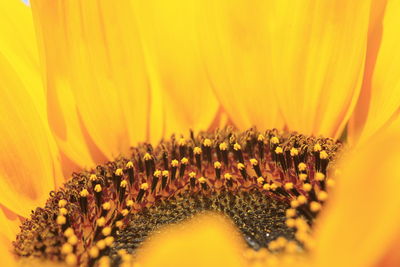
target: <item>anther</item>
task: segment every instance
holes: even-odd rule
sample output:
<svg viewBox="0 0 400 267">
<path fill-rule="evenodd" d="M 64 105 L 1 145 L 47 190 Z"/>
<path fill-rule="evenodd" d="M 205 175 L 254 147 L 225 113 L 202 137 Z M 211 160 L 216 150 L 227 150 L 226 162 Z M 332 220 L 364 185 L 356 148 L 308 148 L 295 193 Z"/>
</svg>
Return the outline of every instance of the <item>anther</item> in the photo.
<svg viewBox="0 0 400 267">
<path fill-rule="evenodd" d="M 200 177 L 198 180 L 203 190 L 207 190 L 208 186 L 207 185 L 207 179 L 204 177 Z"/>
<path fill-rule="evenodd" d="M 126 188 L 128 184 L 126 180 L 122 180 L 120 183 L 119 198 L 119 203 L 122 203 L 125 197 Z"/>
<path fill-rule="evenodd" d="M 179 148 L 180 158 L 181 160 L 184 157 L 186 157 L 186 140 L 184 138 L 180 138 L 178 141 Z"/>
<path fill-rule="evenodd" d="M 77 258 L 75 254 L 71 253 L 67 255 L 65 259 L 66 264 L 70 266 L 75 266 L 77 263 Z"/>
<path fill-rule="evenodd" d="M 143 158 L 145 162 L 146 176 L 149 177 L 150 177 L 150 176 L 153 172 L 154 160 L 152 156 L 148 153 L 146 153 Z"/>
<path fill-rule="evenodd" d="M 168 170 L 164 170 L 163 172 L 162 170 L 162 174 L 161 189 L 164 190 L 166 188 L 168 180 L 169 173 Z"/>
<path fill-rule="evenodd" d="M 215 161 L 217 162 L 214 162 L 214 166 L 216 178 L 217 179 L 219 180 L 221 176 L 221 166 L 222 166 L 220 162 L 219 161 Z"/>
<path fill-rule="evenodd" d="M 196 184 L 196 173 L 194 172 L 190 172 L 189 175 L 189 181 L 191 188 L 194 188 Z"/>
<path fill-rule="evenodd" d="M 210 164 L 212 160 L 211 151 L 211 147 L 212 143 L 211 140 L 206 138 L 203 142 L 202 147 L 205 153 L 206 160 L 207 160 Z"/>
<path fill-rule="evenodd" d="M 87 214 L 88 208 L 88 202 L 87 197 L 89 194 L 88 190 L 87 189 L 83 189 L 79 194 L 80 195 L 79 202 L 81 210 L 83 214 Z"/>
<path fill-rule="evenodd" d="M 188 159 L 184 157 L 184 158 L 181 159 L 181 163 L 179 173 L 179 177 L 182 178 L 184 174 L 186 167 L 188 163 Z"/>
<path fill-rule="evenodd" d="M 251 160 L 250 158 L 250 162 L 252 166 L 258 177 L 262 176 L 261 170 L 258 162 L 256 159 L 252 158 Z"/>
<path fill-rule="evenodd" d="M 236 142 L 233 146 L 233 148 L 237 161 L 238 161 L 243 164 L 244 163 L 244 159 L 243 154 L 241 148 L 241 146 L 237 143 Z"/>
<path fill-rule="evenodd" d="M 62 208 L 65 207 L 68 202 L 66 201 L 68 200 L 63 199 L 59 200 L 58 205 L 61 209 Z"/>
<path fill-rule="evenodd" d="M 102 205 L 102 209 L 101 216 L 105 217 L 108 213 L 111 208 L 111 205 L 109 201 L 105 202 Z"/>
<path fill-rule="evenodd" d="M 134 166 L 132 162 L 133 161 L 129 161 L 126 165 L 126 167 L 125 165 L 128 174 L 129 182 L 131 186 L 134 184 Z"/>
<path fill-rule="evenodd" d="M 264 156 L 264 144 L 265 136 L 261 134 L 259 134 L 257 138 L 258 147 L 259 155 L 260 159 L 263 160 Z"/>
<path fill-rule="evenodd" d="M 100 184 L 97 184 L 94 189 L 94 193 L 96 202 L 96 204 L 99 208 L 102 202 L 102 188 Z"/>
<path fill-rule="evenodd" d="M 224 176 L 224 178 L 228 187 L 232 187 L 233 186 L 232 175 L 228 173 L 225 173 Z"/>
<path fill-rule="evenodd" d="M 221 152 L 224 163 L 227 167 L 228 163 L 228 147 L 226 143 L 224 142 L 223 142 L 219 144 L 219 148 Z"/>
<path fill-rule="evenodd" d="M 160 170 L 156 170 L 153 175 L 153 178 L 151 188 L 151 193 L 153 193 L 156 188 L 159 181 L 161 177 L 162 173 Z"/>
<path fill-rule="evenodd" d="M 195 158 L 196 162 L 196 166 L 199 171 L 200 172 L 201 172 L 202 162 L 201 164 L 201 159 L 202 149 L 199 147 L 195 147 L 193 151 L 194 151 Z"/>
<path fill-rule="evenodd" d="M 243 163 L 239 163 L 238 162 L 237 167 L 241 174 L 244 180 L 247 180 L 247 176 L 248 178 L 245 165 Z"/>
<path fill-rule="evenodd" d="M 137 202 L 141 202 L 142 199 L 145 193 L 148 189 L 148 184 L 146 183 L 142 183 L 139 190 L 136 200 Z"/>
<path fill-rule="evenodd" d="M 114 183 L 117 191 L 118 193 L 120 189 L 120 185 L 123 174 L 123 170 L 120 168 L 118 168 L 114 173 Z"/>
<path fill-rule="evenodd" d="M 177 169 L 177 168 L 179 164 L 179 162 L 175 159 L 171 161 L 171 182 L 175 180 Z"/>
</svg>

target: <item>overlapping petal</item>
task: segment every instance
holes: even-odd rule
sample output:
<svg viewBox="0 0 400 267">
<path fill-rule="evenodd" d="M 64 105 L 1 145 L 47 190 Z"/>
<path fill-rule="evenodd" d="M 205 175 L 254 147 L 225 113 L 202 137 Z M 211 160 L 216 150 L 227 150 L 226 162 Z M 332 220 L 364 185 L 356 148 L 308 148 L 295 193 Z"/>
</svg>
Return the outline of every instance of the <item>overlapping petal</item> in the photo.
<svg viewBox="0 0 400 267">
<path fill-rule="evenodd" d="M 202 32 L 203 55 L 211 79 L 219 99 L 234 121 L 241 127 L 247 127 L 252 124 L 265 128 L 282 126 L 280 113 L 287 127 L 305 134 L 321 134 L 327 136 L 338 136 L 345 125 L 359 93 L 365 54 L 370 1 L 207 1 L 205 15 L 199 27 Z M 356 9 L 358 16 L 353 16 Z"/>
<path fill-rule="evenodd" d="M 319 231 L 316 232 L 317 241 L 316 250 L 317 266 L 371 266 L 387 259 L 395 260 L 395 255 L 388 255 L 387 252 L 397 253 L 395 248 L 399 247 L 398 239 L 400 219 L 400 198 L 398 191 L 400 184 L 400 170 L 399 166 L 400 158 L 398 140 L 400 131 L 394 131 L 390 133 L 382 133 L 355 150 L 343 159 L 343 169 L 338 181 L 338 186 L 335 191 L 331 202 L 324 212 Z M 400 262 L 395 264 L 389 266 L 398 266 Z"/>
<path fill-rule="evenodd" d="M 239 238 L 239 234 L 233 226 L 223 218 L 211 214 L 207 215 L 201 215 L 194 218 L 190 221 L 180 225 L 171 226 L 159 234 L 152 237 L 144 246 L 137 258 L 140 265 L 147 266 L 208 266 L 243 266 L 243 260 L 240 253 L 243 249 L 244 244 Z"/>
<path fill-rule="evenodd" d="M 143 46 L 146 63 L 152 90 L 152 108 L 159 106 L 158 111 L 162 111 L 160 122 L 165 121 L 163 131 L 167 136 L 174 132 L 187 134 L 189 127 L 196 131 L 207 129 L 216 115 L 218 108 L 218 103 L 215 97 L 203 65 L 202 58 L 199 48 L 199 37 L 195 29 L 198 12 L 196 1 L 180 1 L 176 0 L 170 1 L 158 0 L 154 1 L 132 1 Z M 151 132 L 153 132 L 154 125 L 152 121 Z"/>
<path fill-rule="evenodd" d="M 363 90 L 356 108 L 351 120 L 350 129 L 350 137 L 353 142 L 362 142 L 366 140 L 388 124 L 397 117 L 400 111 L 400 52 L 398 48 L 400 41 L 400 18 L 398 15 L 400 11 L 400 1 L 396 0 L 389 0 L 387 1 L 375 1 L 372 12 L 370 26 L 366 70 L 364 75 Z"/>
</svg>

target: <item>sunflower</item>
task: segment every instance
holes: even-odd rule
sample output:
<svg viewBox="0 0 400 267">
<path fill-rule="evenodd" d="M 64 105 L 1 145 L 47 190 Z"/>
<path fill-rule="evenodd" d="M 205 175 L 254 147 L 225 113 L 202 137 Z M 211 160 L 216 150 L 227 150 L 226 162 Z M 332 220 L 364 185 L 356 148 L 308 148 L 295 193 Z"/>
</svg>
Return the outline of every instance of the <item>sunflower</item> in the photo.
<svg viewBox="0 0 400 267">
<path fill-rule="evenodd" d="M 397 255 L 400 200 L 397 193 L 400 161 L 396 144 L 400 131 L 400 56 L 397 47 L 400 42 L 400 1 L 244 1 L 240 0 L 202 1 L 72 1 L 32 0 L 29 5 L 17 0 L 0 2 L 1 18 L 0 29 L 1 121 L 2 129 L 0 167 L 0 247 L 5 265 L 44 265 L 43 260 L 16 256 L 34 255 L 71 264 L 82 263 L 102 265 L 131 262 L 132 246 L 142 246 L 134 258 L 143 266 L 178 265 L 235 265 L 397 266 L 400 260 Z M 222 217 L 202 211 L 222 211 L 226 216 Z M 184 223 L 164 228 L 167 221 Z"/>
</svg>

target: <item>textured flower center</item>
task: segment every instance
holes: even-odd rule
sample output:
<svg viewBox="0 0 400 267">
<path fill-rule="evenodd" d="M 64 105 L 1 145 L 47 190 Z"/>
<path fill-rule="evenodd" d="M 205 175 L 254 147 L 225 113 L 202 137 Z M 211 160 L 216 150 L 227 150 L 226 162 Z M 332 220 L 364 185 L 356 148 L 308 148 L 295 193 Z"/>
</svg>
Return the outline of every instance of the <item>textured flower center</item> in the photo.
<svg viewBox="0 0 400 267">
<path fill-rule="evenodd" d="M 54 260 L 63 260 L 72 265 L 79 264 L 117 265 L 134 261 L 136 252 L 149 234 L 159 231 L 165 225 L 177 223 L 204 212 L 217 212 L 231 219 L 251 249 L 258 250 L 264 247 L 273 252 L 292 251 L 306 251 L 312 244 L 312 225 L 328 195 L 328 188 L 333 185 L 333 180 L 328 177 L 330 167 L 341 145 L 332 139 L 308 137 L 294 133 L 280 133 L 276 130 L 259 132 L 253 128 L 241 133 L 228 128 L 214 133 L 201 132 L 196 138 L 192 133 L 188 139 L 173 136 L 170 140 L 162 142 L 155 148 L 145 143 L 133 148 L 130 157 L 120 157 L 94 169 L 73 174 L 71 179 L 58 192 L 52 192 L 44 208 L 37 208 L 23 224 L 14 244 L 16 253 L 22 256 L 36 256 Z"/>
</svg>

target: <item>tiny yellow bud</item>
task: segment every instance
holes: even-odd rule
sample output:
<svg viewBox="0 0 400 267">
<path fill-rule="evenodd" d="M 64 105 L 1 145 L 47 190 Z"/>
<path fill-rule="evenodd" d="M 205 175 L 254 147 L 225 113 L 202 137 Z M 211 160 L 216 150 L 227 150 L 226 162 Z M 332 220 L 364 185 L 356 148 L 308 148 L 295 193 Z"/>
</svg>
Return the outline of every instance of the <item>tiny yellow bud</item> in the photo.
<svg viewBox="0 0 400 267">
<path fill-rule="evenodd" d="M 102 204 L 102 208 L 105 210 L 110 210 L 111 206 L 111 204 L 108 200 L 107 202 L 105 202 Z"/>
<path fill-rule="evenodd" d="M 64 199 L 60 199 L 62 200 L 59 200 L 58 205 L 61 209 L 62 208 L 66 206 L 67 202 L 68 201 Z"/>
<path fill-rule="evenodd" d="M 330 178 L 328 179 L 327 180 L 327 185 L 330 189 L 331 188 L 335 186 L 335 180 L 334 180 Z"/>
<path fill-rule="evenodd" d="M 320 159 L 327 159 L 329 157 L 326 151 L 324 150 L 322 150 L 319 155 L 320 157 Z"/>
<path fill-rule="evenodd" d="M 105 236 L 111 235 L 110 234 L 112 230 L 111 227 L 107 226 L 108 227 L 104 227 L 102 230 L 102 234 Z"/>
<path fill-rule="evenodd" d="M 59 214 L 62 215 L 67 215 L 68 214 L 68 210 L 65 208 L 60 208 L 59 210 Z"/>
<path fill-rule="evenodd" d="M 188 159 L 185 157 L 184 156 L 181 160 L 181 164 L 187 164 L 188 163 Z"/>
<path fill-rule="evenodd" d="M 128 200 L 126 203 L 127 207 L 132 207 L 134 205 L 134 201 L 132 200 Z"/>
<path fill-rule="evenodd" d="M 157 171 L 154 171 L 153 175 L 156 177 L 159 177 L 157 178 L 161 177 L 162 173 L 160 170 L 155 170 Z"/>
<path fill-rule="evenodd" d="M 300 175 L 299 173 L 299 178 L 301 181 L 305 181 L 307 179 L 308 175 L 303 173 L 301 173 Z"/>
<path fill-rule="evenodd" d="M 73 247 L 72 245 L 68 243 L 64 243 L 61 249 L 61 253 L 64 254 L 69 254 L 73 252 Z"/>
<path fill-rule="evenodd" d="M 303 184 L 303 190 L 307 192 L 311 191 L 312 189 L 312 185 L 308 183 L 304 183 L 306 184 Z"/>
<path fill-rule="evenodd" d="M 258 179 L 257 177 L 257 181 L 259 185 L 262 185 L 264 182 L 265 181 L 263 177 L 259 177 Z"/>
<path fill-rule="evenodd" d="M 289 182 L 287 183 L 285 183 L 284 187 L 286 190 L 290 190 L 293 189 L 294 186 L 293 183 Z"/>
<path fill-rule="evenodd" d="M 257 138 L 258 141 L 264 141 L 265 137 L 263 136 L 265 135 L 259 134 Z"/>
<path fill-rule="evenodd" d="M 163 170 L 162 172 L 162 176 L 168 177 L 169 173 L 169 171 L 167 170 Z"/>
<path fill-rule="evenodd" d="M 120 168 L 118 168 L 117 170 L 116 168 L 115 175 L 120 176 L 124 175 L 123 174 L 123 170 Z"/>
<path fill-rule="evenodd" d="M 304 195 L 299 195 L 297 198 L 297 202 L 298 200 L 299 204 L 303 204 L 307 203 L 307 199 Z"/>
<path fill-rule="evenodd" d="M 74 235 L 74 231 L 73 228 L 70 227 L 68 228 L 64 231 L 64 236 L 69 237 L 73 235 Z"/>
<path fill-rule="evenodd" d="M 97 178 L 96 174 L 91 174 L 89 178 L 91 182 L 92 181 L 97 181 L 98 180 L 98 176 Z"/>
<path fill-rule="evenodd" d="M 210 139 L 206 139 L 203 141 L 203 145 L 207 147 L 210 147 L 212 143 Z"/>
<path fill-rule="evenodd" d="M 194 147 L 193 151 L 195 155 L 198 155 L 202 153 L 202 149 L 201 148 L 196 146 L 197 147 Z"/>
<path fill-rule="evenodd" d="M 325 175 L 323 173 L 319 172 L 318 172 L 316 173 L 315 174 L 315 180 L 319 181 L 323 181 L 325 179 Z"/>
<path fill-rule="evenodd" d="M 232 179 L 232 175 L 228 173 L 225 173 L 224 176 L 225 179 L 228 180 Z"/>
<path fill-rule="evenodd" d="M 123 209 L 121 212 L 121 213 L 124 217 L 128 215 L 129 214 L 129 210 L 127 209 Z"/>
<path fill-rule="evenodd" d="M 237 166 L 237 167 L 239 170 L 243 170 L 245 167 L 246 166 L 242 163 L 238 163 Z"/>
<path fill-rule="evenodd" d="M 321 204 L 315 201 L 312 201 L 310 204 L 310 210 L 314 212 L 316 212 L 320 210 L 321 208 Z"/>
<path fill-rule="evenodd" d="M 296 200 L 292 200 L 290 203 L 291 207 L 293 208 L 297 208 L 299 206 L 299 202 Z"/>
<path fill-rule="evenodd" d="M 221 142 L 223 143 L 219 144 L 219 149 L 222 151 L 227 150 L 228 147 L 226 143 L 225 142 Z"/>
<path fill-rule="evenodd" d="M 149 188 L 148 183 L 142 183 L 140 187 L 140 189 L 144 190 L 148 190 L 148 186 Z"/>
<path fill-rule="evenodd" d="M 148 161 L 152 159 L 151 155 L 148 153 L 146 153 L 143 158 L 145 161 Z"/>
<path fill-rule="evenodd" d="M 104 239 L 105 241 L 105 242 L 108 247 L 112 246 L 112 245 L 114 241 L 115 240 L 113 236 L 108 236 Z"/>
<path fill-rule="evenodd" d="M 72 245 L 73 246 L 74 246 L 78 243 L 78 239 L 76 235 L 71 235 L 68 239 L 68 243 Z"/>
<path fill-rule="evenodd" d="M 278 154 L 282 154 L 283 153 L 283 149 L 279 146 L 277 148 L 276 146 L 275 153 Z"/>
<path fill-rule="evenodd" d="M 278 144 L 279 142 L 279 138 L 275 136 L 270 139 L 270 143 L 274 144 Z"/>
<path fill-rule="evenodd" d="M 256 166 L 254 165 L 258 165 L 258 161 L 255 159 L 254 158 L 250 159 L 250 161 L 251 165 Z"/>
<path fill-rule="evenodd" d="M 196 173 L 194 172 L 190 172 L 189 175 L 190 178 L 195 178 L 196 177 Z"/>
<path fill-rule="evenodd" d="M 102 188 L 100 184 L 98 184 L 94 187 L 94 191 L 98 193 L 102 191 Z"/>
<path fill-rule="evenodd" d="M 215 161 L 217 162 L 214 162 L 214 168 L 216 169 L 220 169 L 222 165 L 221 164 L 219 161 Z"/>
<path fill-rule="evenodd" d="M 207 180 L 205 179 L 207 178 L 201 177 L 198 179 L 199 183 L 206 183 Z"/>
<path fill-rule="evenodd" d="M 179 163 L 176 159 L 175 159 L 171 161 L 171 166 L 173 167 L 177 167 Z"/>
<path fill-rule="evenodd" d="M 182 137 L 182 139 L 181 137 L 178 141 L 178 145 L 181 146 L 185 146 L 186 144 L 186 142 L 185 138 Z"/>
<path fill-rule="evenodd" d="M 278 188 L 277 184 L 273 183 L 270 185 L 270 189 L 273 191 L 274 191 Z"/>
<path fill-rule="evenodd" d="M 97 226 L 102 227 L 105 225 L 106 221 L 107 220 L 103 217 L 100 217 L 100 218 L 96 220 L 96 222 Z"/>
<path fill-rule="evenodd" d="M 90 194 L 89 193 L 87 189 L 82 189 L 84 190 L 80 191 L 80 193 L 79 193 L 81 197 L 86 197 Z"/>
<path fill-rule="evenodd" d="M 295 226 L 295 220 L 291 218 L 286 220 L 286 225 L 290 228 L 296 227 Z"/>
<path fill-rule="evenodd" d="M 62 215 L 58 215 L 56 220 L 57 224 L 62 225 L 64 225 L 66 222 L 66 217 L 65 217 Z"/>
<path fill-rule="evenodd" d="M 298 164 L 298 169 L 301 171 L 305 171 L 307 169 L 307 165 L 304 163 L 302 162 Z"/>
<path fill-rule="evenodd" d="M 266 183 L 263 185 L 263 189 L 269 191 L 270 189 L 270 185 L 267 183 Z"/>
<path fill-rule="evenodd" d="M 286 217 L 288 218 L 295 217 L 296 215 L 296 209 L 292 208 L 290 208 L 286 210 Z"/>
<path fill-rule="evenodd" d="M 89 252 L 89 256 L 92 258 L 97 258 L 99 255 L 99 249 L 95 246 L 94 246 L 90 248 Z"/>
<path fill-rule="evenodd" d="M 233 147 L 234 150 L 236 151 L 241 150 L 241 146 L 237 143 L 235 143 Z"/>
<path fill-rule="evenodd" d="M 322 150 L 322 148 L 320 144 L 318 143 L 317 142 L 314 146 L 314 148 L 313 148 L 315 152 L 318 152 Z"/>
<path fill-rule="evenodd" d="M 294 148 L 293 147 L 290 151 L 290 155 L 293 157 L 298 155 L 299 151 L 298 153 L 298 149 Z"/>
<path fill-rule="evenodd" d="M 103 250 L 106 246 L 105 240 L 101 239 L 103 240 L 100 240 L 96 242 L 96 246 L 99 250 Z"/>
<path fill-rule="evenodd" d="M 323 201 L 325 201 L 328 197 L 328 196 L 327 192 L 323 191 L 320 191 L 318 194 L 318 200 Z"/>
<path fill-rule="evenodd" d="M 132 161 L 128 161 L 126 165 L 126 168 L 131 169 L 129 168 L 133 168 L 133 166 L 134 166 Z"/>
</svg>

